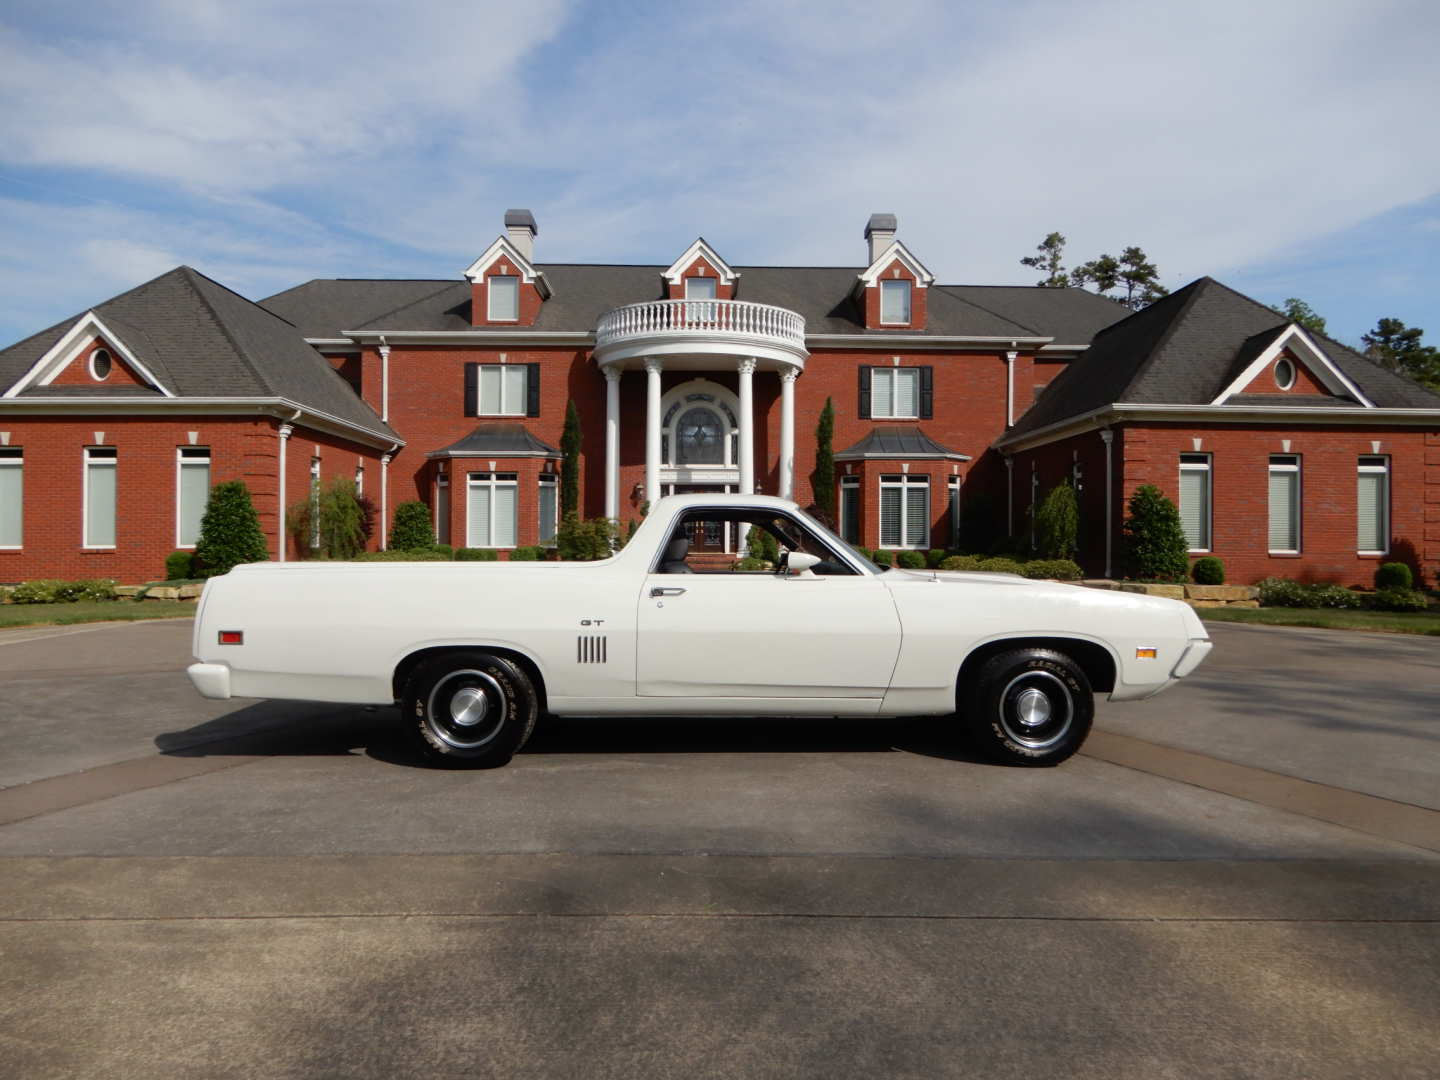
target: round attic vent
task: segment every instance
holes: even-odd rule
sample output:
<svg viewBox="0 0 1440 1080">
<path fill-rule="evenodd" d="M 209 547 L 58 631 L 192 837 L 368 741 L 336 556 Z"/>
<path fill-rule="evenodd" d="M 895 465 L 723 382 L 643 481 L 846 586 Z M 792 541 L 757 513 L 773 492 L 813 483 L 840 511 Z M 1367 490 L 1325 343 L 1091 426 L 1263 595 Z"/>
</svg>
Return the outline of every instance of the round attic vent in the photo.
<svg viewBox="0 0 1440 1080">
<path fill-rule="evenodd" d="M 109 353 L 104 349 L 97 349 L 92 354 L 89 361 L 90 373 L 93 379 L 97 381 L 105 381 L 109 376 L 113 368 L 113 362 Z"/>
<path fill-rule="evenodd" d="M 1283 391 L 1288 391 L 1295 384 L 1296 372 L 1294 363 L 1287 358 L 1281 358 L 1276 364 L 1274 370 L 1274 377 L 1277 387 Z"/>
</svg>

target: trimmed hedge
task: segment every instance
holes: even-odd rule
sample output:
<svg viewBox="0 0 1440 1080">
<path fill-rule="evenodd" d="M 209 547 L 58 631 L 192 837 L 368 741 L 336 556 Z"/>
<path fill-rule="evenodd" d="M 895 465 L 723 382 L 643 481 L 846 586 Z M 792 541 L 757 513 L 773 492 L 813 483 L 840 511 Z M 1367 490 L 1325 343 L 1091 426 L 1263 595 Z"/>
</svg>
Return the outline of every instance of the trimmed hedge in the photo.
<svg viewBox="0 0 1440 1080">
<path fill-rule="evenodd" d="M 730 568 L 734 571 L 762 571 L 766 569 L 766 564 L 763 560 L 748 556 L 735 561 Z"/>
<path fill-rule="evenodd" d="M 1032 579 L 1052 579 L 1066 581 L 1080 580 L 1082 573 L 1081 567 L 1072 560 L 1066 559 L 1042 559 L 1025 563 L 1021 569 L 1022 576 Z"/>
<path fill-rule="evenodd" d="M 393 549 L 385 551 L 359 553 L 350 561 L 367 562 L 399 562 L 450 561 L 449 557 L 443 553 L 432 549 L 405 550 L 401 549 Z"/>
<path fill-rule="evenodd" d="M 1407 564 L 1400 562 L 1389 562 L 1381 564 L 1376 570 L 1374 577 L 1374 585 L 1377 590 L 1399 589 L 1408 591 L 1413 589 L 1414 583 L 1413 572 Z"/>
<path fill-rule="evenodd" d="M 1362 607 L 1364 602 L 1361 595 L 1339 585 L 1327 584 L 1308 585 L 1288 579 L 1271 577 L 1263 580 L 1258 584 L 1261 607 L 1357 609 Z"/>
<path fill-rule="evenodd" d="M 897 553 L 896 558 L 896 565 L 905 569 L 924 569 L 926 565 L 925 555 L 919 551 L 904 550 Z"/>
<path fill-rule="evenodd" d="M 870 554 L 870 560 L 878 566 L 887 567 L 894 565 L 895 552 L 877 549 Z"/>
<path fill-rule="evenodd" d="M 1023 575 L 1024 569 L 1024 564 L 1012 559 L 1001 557 L 986 559 L 980 568 L 984 572 L 1001 573 L 1006 573 L 1018 575 Z"/>
<path fill-rule="evenodd" d="M 520 546 L 513 549 L 510 554 L 510 561 L 542 561 L 545 557 L 547 548 L 536 545 L 530 546 Z"/>
<path fill-rule="evenodd" d="M 84 601 L 108 601 L 116 599 L 115 582 L 109 579 L 84 579 L 72 581 L 56 579 L 38 579 L 21 583 L 9 592 L 9 603 L 18 604 L 72 603 Z"/>
<path fill-rule="evenodd" d="M 1223 585 L 1226 577 L 1222 560 L 1213 556 L 1206 556 L 1197 560 L 1191 568 L 1191 574 L 1195 584 L 1206 585 Z"/>
<path fill-rule="evenodd" d="M 928 568 L 937 569 L 950 553 L 945 550 L 941 549 L 930 549 L 926 554 L 925 559 L 925 563 Z"/>
<path fill-rule="evenodd" d="M 492 549 L 462 547 L 455 550 L 454 557 L 456 561 L 498 561 L 498 552 Z"/>
<path fill-rule="evenodd" d="M 194 561 L 194 552 L 187 550 L 176 550 L 166 557 L 165 564 L 165 570 L 166 580 L 172 580 L 187 579 L 193 577 Z"/>
<path fill-rule="evenodd" d="M 946 571 L 977 571 L 981 569 L 984 561 L 983 557 L 972 555 L 957 555 L 945 558 L 941 563 L 939 569 Z"/>
<path fill-rule="evenodd" d="M 1390 587 L 1378 589 L 1370 599 L 1369 606 L 1375 610 L 1390 612 L 1422 612 L 1428 609 L 1428 599 L 1423 592 L 1409 588 Z"/>
</svg>

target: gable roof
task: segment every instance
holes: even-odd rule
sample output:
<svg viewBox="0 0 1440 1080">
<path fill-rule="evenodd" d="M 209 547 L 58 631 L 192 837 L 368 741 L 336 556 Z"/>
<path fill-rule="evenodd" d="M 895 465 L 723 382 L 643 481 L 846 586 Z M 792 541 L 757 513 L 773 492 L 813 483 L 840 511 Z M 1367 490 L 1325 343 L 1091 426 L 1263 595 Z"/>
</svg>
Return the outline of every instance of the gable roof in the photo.
<svg viewBox="0 0 1440 1080">
<path fill-rule="evenodd" d="M 0 352 L 0 389 L 12 387 L 79 321 L 94 313 L 175 398 L 281 397 L 378 437 L 403 441 L 365 404 L 322 356 L 306 343 L 294 325 L 187 266 L 181 266 Z M 19 400 L 56 395 L 53 388 L 41 387 L 23 394 Z M 88 396 L 112 396 L 105 390 L 94 390 Z"/>
<path fill-rule="evenodd" d="M 1240 371 L 1289 330 L 1289 323 L 1277 328 L 1275 311 L 1206 276 L 1098 333 L 1090 347 L 1051 382 L 1033 406 L 1000 441 L 1005 444 L 1027 433 L 1116 404 L 1209 406 Z M 1347 377 L 1375 407 L 1440 409 L 1440 397 L 1339 343 L 1319 334 L 1311 337 L 1330 363 Z M 1359 402 L 1343 401 L 1338 404 L 1359 407 Z"/>
<path fill-rule="evenodd" d="M 389 331 L 434 332 L 514 332 L 506 328 L 473 327 L 470 322 L 471 290 L 468 282 L 318 279 L 261 301 L 262 305 L 297 325 L 311 339 L 337 338 L 347 331 L 374 333 Z M 1053 337 L 1058 344 L 1084 346 L 1100 329 L 1128 316 L 1128 308 L 1081 289 L 1049 289 L 1030 286 L 959 286 L 935 286 L 930 293 L 927 330 L 898 332 L 924 340 L 927 336 L 966 336 L 1000 338 Z M 851 292 L 864 267 L 794 267 L 748 266 L 733 268 L 738 277 L 736 299 L 776 305 L 804 316 L 808 335 L 896 335 L 893 329 L 866 330 Z M 590 333 L 604 314 L 620 306 L 664 298 L 664 265 L 536 264 L 552 288 L 552 295 L 542 304 L 532 331 Z"/>
</svg>

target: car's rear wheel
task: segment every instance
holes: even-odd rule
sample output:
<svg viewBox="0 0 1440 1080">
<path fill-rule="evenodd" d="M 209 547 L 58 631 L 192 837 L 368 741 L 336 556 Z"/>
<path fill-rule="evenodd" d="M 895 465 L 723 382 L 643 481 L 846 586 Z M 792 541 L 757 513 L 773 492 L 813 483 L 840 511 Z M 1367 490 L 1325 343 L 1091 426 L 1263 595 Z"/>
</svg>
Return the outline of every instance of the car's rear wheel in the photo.
<svg viewBox="0 0 1440 1080">
<path fill-rule="evenodd" d="M 420 664 L 409 678 L 402 696 L 402 714 L 425 756 L 477 767 L 505 765 L 529 738 L 538 717 L 537 696 L 528 675 L 517 663 L 486 652 L 466 650 L 443 654 Z"/>
<path fill-rule="evenodd" d="M 963 704 L 965 720 L 987 754 L 1005 763 L 1030 766 L 1054 765 L 1067 759 L 1080 749 L 1093 723 L 1093 693 L 1085 673 L 1069 656 L 1049 648 L 1023 648 L 999 654 L 984 662 Z"/>
</svg>

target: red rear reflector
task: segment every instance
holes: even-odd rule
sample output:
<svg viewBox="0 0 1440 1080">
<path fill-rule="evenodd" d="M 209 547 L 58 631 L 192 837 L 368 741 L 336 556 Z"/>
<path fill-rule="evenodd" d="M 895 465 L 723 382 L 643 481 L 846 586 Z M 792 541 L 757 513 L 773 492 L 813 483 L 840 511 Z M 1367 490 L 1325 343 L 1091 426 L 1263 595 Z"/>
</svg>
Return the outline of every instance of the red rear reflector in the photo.
<svg viewBox="0 0 1440 1080">
<path fill-rule="evenodd" d="M 218 636 L 219 645 L 243 645 L 243 631 L 219 631 Z"/>
</svg>

